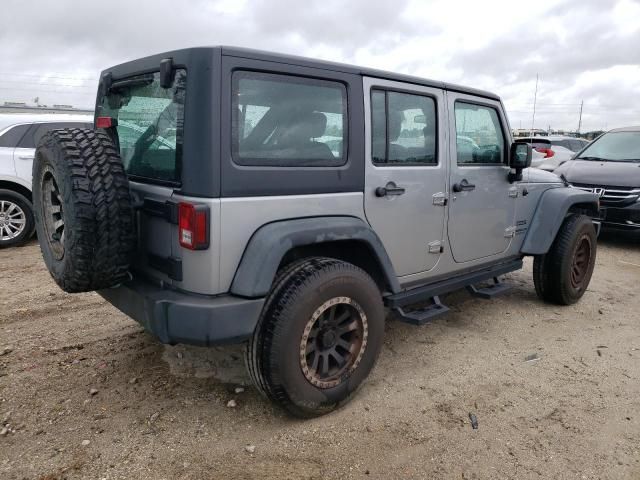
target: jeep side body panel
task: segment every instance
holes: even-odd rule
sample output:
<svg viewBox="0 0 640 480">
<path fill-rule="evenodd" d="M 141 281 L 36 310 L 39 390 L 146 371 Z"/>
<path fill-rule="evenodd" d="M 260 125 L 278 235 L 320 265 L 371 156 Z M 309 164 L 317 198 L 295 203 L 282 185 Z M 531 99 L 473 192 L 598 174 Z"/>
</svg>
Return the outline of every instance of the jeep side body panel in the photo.
<svg viewBox="0 0 640 480">
<path fill-rule="evenodd" d="M 533 255 L 543 254 L 548 251 L 562 223 L 569 211 L 576 207 L 580 207 L 596 218 L 598 211 L 598 202 L 595 194 L 572 188 L 554 188 L 544 191 L 531 218 L 528 231 L 521 249 L 522 254 Z"/>
<path fill-rule="evenodd" d="M 349 261 L 349 255 L 359 256 L 354 262 L 374 277 L 390 305 L 418 299 L 421 291 L 443 292 L 469 280 L 480 281 L 520 267 L 523 255 L 545 253 L 571 207 L 578 204 L 597 210 L 595 196 L 566 189 L 558 178 L 545 172 L 524 172 L 522 182 L 509 182 L 510 129 L 500 98 L 490 93 L 428 80 L 295 57 L 223 47 L 180 50 L 119 65 L 103 72 L 95 116 L 124 114 L 118 126 L 121 136 L 144 137 L 151 125 L 135 110 L 137 97 L 158 102 L 172 116 L 157 147 L 160 152 L 175 144 L 175 168 L 153 172 L 143 160 L 138 172 L 129 172 L 138 218 L 138 250 L 131 284 L 100 292 L 104 297 L 157 334 L 163 341 L 208 344 L 245 340 L 258 320 L 260 309 L 281 265 L 304 254 L 322 254 Z M 269 144 L 274 134 L 263 124 L 297 115 L 290 105 L 279 103 L 283 91 L 304 103 L 306 90 L 315 103 L 326 98 L 325 122 L 307 147 L 331 149 L 332 154 L 319 164 L 277 154 L 260 157 L 255 152 Z M 176 210 L 182 201 L 206 209 L 208 217 L 208 247 L 199 251 L 181 247 Z M 160 88 L 159 64 L 170 57 L 176 74 L 172 87 Z M 156 86 L 150 99 L 147 84 Z M 232 320 L 235 309 L 242 320 Z"/>
<path fill-rule="evenodd" d="M 532 146 L 514 142 L 501 99 L 490 93 L 434 81 L 334 63 L 235 48 L 215 47 L 179 50 L 122 64 L 101 73 L 94 128 L 61 129 L 47 133 L 37 147 L 33 173 L 34 218 L 45 264 L 57 284 L 68 293 L 95 291 L 164 342 L 203 345 L 245 343 L 245 363 L 256 389 L 292 414 L 304 418 L 323 415 L 345 403 L 371 371 L 383 346 L 388 308 L 398 320 L 420 326 L 449 311 L 440 296 L 462 288 L 481 298 L 491 298 L 509 289 L 498 277 L 522 268 L 525 255 L 533 255 L 533 282 L 537 295 L 546 302 L 567 306 L 579 301 L 587 289 L 596 264 L 598 203 L 597 195 L 570 187 L 564 178 L 531 169 Z M 0 213 L 0 229 L 15 220 L 13 210 Z"/>
</svg>

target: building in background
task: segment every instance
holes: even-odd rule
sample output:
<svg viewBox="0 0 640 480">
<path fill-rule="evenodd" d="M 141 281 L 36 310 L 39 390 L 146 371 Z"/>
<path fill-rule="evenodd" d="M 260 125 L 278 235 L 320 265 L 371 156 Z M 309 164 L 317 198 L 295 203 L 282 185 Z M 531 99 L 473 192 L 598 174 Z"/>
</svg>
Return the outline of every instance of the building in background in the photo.
<svg viewBox="0 0 640 480">
<path fill-rule="evenodd" d="M 5 113 L 9 114 L 14 113 L 24 113 L 33 114 L 37 113 L 58 114 L 71 114 L 94 115 L 94 109 L 82 108 L 77 108 L 71 105 L 59 104 L 54 104 L 50 106 L 41 104 L 35 105 L 29 105 L 23 102 L 18 102 L 4 101 L 0 106 L 0 113 Z"/>
</svg>

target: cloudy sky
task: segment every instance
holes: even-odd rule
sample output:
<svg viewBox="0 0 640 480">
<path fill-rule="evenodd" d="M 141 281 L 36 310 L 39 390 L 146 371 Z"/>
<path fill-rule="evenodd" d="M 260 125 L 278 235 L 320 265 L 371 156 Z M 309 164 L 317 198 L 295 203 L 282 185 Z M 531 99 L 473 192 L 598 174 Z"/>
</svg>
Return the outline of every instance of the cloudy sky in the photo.
<svg viewBox="0 0 640 480">
<path fill-rule="evenodd" d="M 531 2 L 488 0 L 323 0 L 317 2 L 278 0 L 114 0 L 98 2 L 82 0 L 3 0 L 0 36 L 0 101 L 18 101 L 66 104 L 85 107 L 93 105 L 98 73 L 105 67 L 137 57 L 181 47 L 222 44 L 264 49 L 362 65 L 452 82 L 494 91 L 505 100 L 512 128 L 531 128 L 535 79 L 540 75 L 535 128 L 577 129 L 580 105 L 584 100 L 583 131 L 640 123 L 640 0 L 538 0 Z"/>
</svg>

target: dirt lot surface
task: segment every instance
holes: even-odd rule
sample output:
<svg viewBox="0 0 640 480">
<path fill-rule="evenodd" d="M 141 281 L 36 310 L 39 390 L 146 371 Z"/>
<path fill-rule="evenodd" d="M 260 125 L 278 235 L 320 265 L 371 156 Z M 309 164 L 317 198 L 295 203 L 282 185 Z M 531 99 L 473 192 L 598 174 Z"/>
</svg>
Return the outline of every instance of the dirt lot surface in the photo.
<svg viewBox="0 0 640 480">
<path fill-rule="evenodd" d="M 561 479 L 640 479 L 640 241 L 610 237 L 601 240 L 595 276 L 583 300 L 573 307 L 546 306 L 535 297 L 530 265 L 509 277 L 515 288 L 504 296 L 489 302 L 457 292 L 446 299 L 453 311 L 429 326 L 415 327 L 390 320 L 382 355 L 371 377 L 351 403 L 331 415 L 306 422 L 290 419 L 263 399 L 251 386 L 237 392 L 238 385 L 248 383 L 239 348 L 209 349 L 163 346 L 95 294 L 67 295 L 58 289 L 45 271 L 37 244 L 0 251 L 0 470 L 1 479 L 107 478 L 278 479 L 342 478 Z M 477 415 L 478 430 L 472 429 L 469 414 Z"/>
</svg>

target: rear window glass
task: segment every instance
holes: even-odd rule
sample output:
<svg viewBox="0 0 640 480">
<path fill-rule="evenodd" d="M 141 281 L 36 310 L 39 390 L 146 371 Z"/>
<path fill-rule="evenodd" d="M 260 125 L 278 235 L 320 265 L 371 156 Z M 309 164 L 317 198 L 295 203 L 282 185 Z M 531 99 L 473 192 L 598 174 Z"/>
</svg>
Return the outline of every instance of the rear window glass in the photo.
<svg viewBox="0 0 640 480">
<path fill-rule="evenodd" d="M 555 140 L 550 143 L 555 146 L 560 146 L 565 148 L 570 149 L 569 142 L 565 140 Z"/>
<path fill-rule="evenodd" d="M 534 138 L 535 139 L 527 138 L 524 139 L 518 138 L 517 141 L 522 143 L 522 142 L 530 144 L 533 148 L 549 149 L 551 145 L 551 143 L 549 140 L 545 140 Z"/>
<path fill-rule="evenodd" d="M 336 82 L 290 76 L 240 71 L 233 74 L 232 141 L 234 161 L 240 165 L 261 166 L 338 166 L 346 163 L 346 131 L 347 111 L 346 90 L 344 85 Z"/>
<path fill-rule="evenodd" d="M 49 131 L 54 129 L 69 128 L 93 128 L 93 123 L 69 122 L 51 122 L 49 123 L 37 123 L 33 124 L 25 136 L 23 136 L 18 145 L 19 148 L 36 148 L 41 138 Z"/>
<path fill-rule="evenodd" d="M 588 144 L 588 142 L 587 141 L 577 140 L 574 140 L 570 141 L 571 148 L 570 149 L 575 152 L 578 152 Z"/>
<path fill-rule="evenodd" d="M 186 70 L 178 69 L 175 73 L 175 80 L 170 88 L 161 88 L 159 72 L 114 81 L 109 93 L 102 100 L 98 115 L 111 117 L 117 119 L 117 134 L 121 156 L 127 173 L 133 177 L 154 181 L 178 183 L 180 179 L 183 141 L 184 107 L 186 84 Z"/>
<path fill-rule="evenodd" d="M 9 128 L 4 134 L 0 135 L 0 147 L 8 147 L 15 148 L 26 132 L 29 129 L 30 125 L 19 125 Z"/>
</svg>

